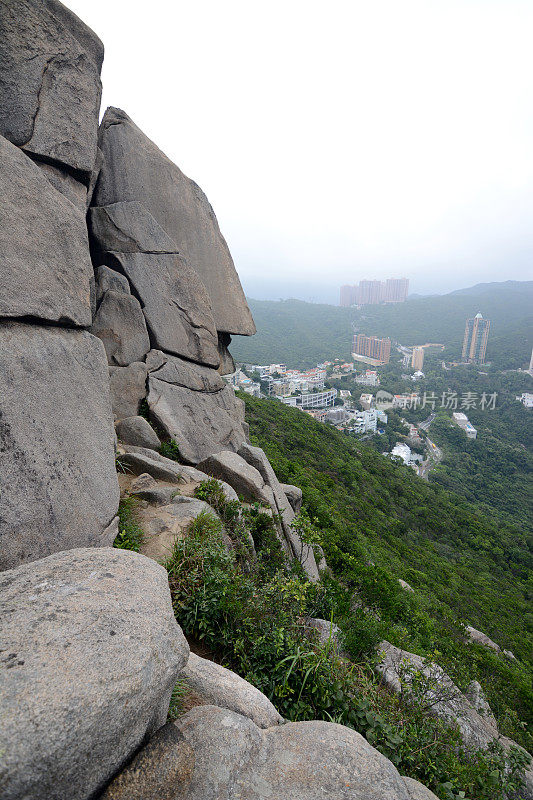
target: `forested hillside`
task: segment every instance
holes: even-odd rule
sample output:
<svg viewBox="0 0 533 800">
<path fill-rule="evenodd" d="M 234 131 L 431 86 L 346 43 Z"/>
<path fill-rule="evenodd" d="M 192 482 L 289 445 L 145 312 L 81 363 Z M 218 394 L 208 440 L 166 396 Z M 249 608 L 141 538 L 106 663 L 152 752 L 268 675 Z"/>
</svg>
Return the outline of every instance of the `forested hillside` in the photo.
<svg viewBox="0 0 533 800">
<path fill-rule="evenodd" d="M 486 360 L 491 360 L 501 369 L 515 369 L 528 363 L 532 348 L 531 333 L 533 326 L 533 282 L 508 281 L 500 284 L 486 284 L 463 291 L 440 296 L 411 299 L 404 303 L 385 306 L 366 306 L 360 310 L 326 305 L 306 303 L 298 300 L 270 301 L 248 300 L 257 328 L 257 334 L 252 338 L 235 337 L 231 351 L 238 361 L 258 363 L 282 362 L 290 366 L 311 366 L 325 359 L 350 357 L 353 331 L 361 332 L 369 335 L 388 336 L 406 345 L 439 342 L 447 345 L 446 358 L 459 358 L 466 318 L 480 312 L 492 322 Z"/>
<path fill-rule="evenodd" d="M 281 480 L 302 486 L 305 508 L 320 529 L 326 557 L 336 576 L 363 593 L 365 601 L 377 609 L 387 638 L 402 647 L 424 653 L 439 652 L 439 659 L 460 684 L 476 677 L 486 689 L 498 717 L 513 735 L 522 736 L 518 718 L 532 720 L 530 667 L 533 650 L 533 617 L 530 604 L 531 552 L 526 536 L 519 528 L 496 521 L 459 496 L 419 479 L 410 468 L 394 464 L 371 448 L 274 400 L 261 400 L 244 396 L 253 442 L 264 448 Z M 510 663 L 482 648 L 466 647 L 461 640 L 460 622 L 476 626 L 519 657 L 522 663 Z M 407 580 L 415 590 L 416 602 L 407 608 L 404 597 L 396 590 L 394 578 Z M 373 633 L 363 626 L 359 633 L 362 642 Z"/>
</svg>

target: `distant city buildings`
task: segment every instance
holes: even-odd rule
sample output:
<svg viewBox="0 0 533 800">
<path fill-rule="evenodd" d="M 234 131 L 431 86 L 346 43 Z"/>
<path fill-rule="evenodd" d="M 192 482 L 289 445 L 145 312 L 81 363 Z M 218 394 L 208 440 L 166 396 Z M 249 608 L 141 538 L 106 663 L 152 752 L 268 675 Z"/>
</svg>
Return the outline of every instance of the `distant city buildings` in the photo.
<svg viewBox="0 0 533 800">
<path fill-rule="evenodd" d="M 468 438 L 472 439 L 476 439 L 477 431 L 470 422 L 465 414 L 461 412 L 454 412 L 452 416 L 457 425 L 463 430 L 464 430 Z"/>
<path fill-rule="evenodd" d="M 411 360 L 411 367 L 418 371 L 422 371 L 424 360 L 424 352 L 425 352 L 423 347 L 414 347 L 413 350 Z"/>
<path fill-rule="evenodd" d="M 395 408 L 405 408 L 409 409 L 411 408 L 415 408 L 419 405 L 420 401 L 420 397 L 418 393 L 412 393 L 408 394 L 403 394 L 394 395 L 392 402 L 392 406 Z"/>
<path fill-rule="evenodd" d="M 462 353 L 462 362 L 484 364 L 490 325 L 490 321 L 483 318 L 482 314 L 478 313 L 474 318 L 467 319 L 465 329 Z"/>
<path fill-rule="evenodd" d="M 372 305 L 382 303 L 390 303 L 403 302 L 407 299 L 409 286 L 409 280 L 404 278 L 390 278 L 385 281 L 373 280 L 364 280 L 355 285 L 345 285 L 340 288 L 340 306 L 348 307 L 355 305 Z"/>
<path fill-rule="evenodd" d="M 304 409 L 313 408 L 324 408 L 329 406 L 333 406 L 338 393 L 337 389 L 332 389 L 322 392 L 311 393 L 292 396 L 283 396 L 279 399 L 285 404 Z"/>
<path fill-rule="evenodd" d="M 223 376 L 224 380 L 235 388 L 243 391 L 253 396 L 260 397 L 260 384 L 251 380 L 242 370 L 237 370 L 234 373 Z"/>
<path fill-rule="evenodd" d="M 390 359 L 391 341 L 389 338 L 380 338 L 373 336 L 367 336 L 363 334 L 354 334 L 353 341 L 353 349 L 352 356 L 355 360 L 370 364 L 373 366 L 380 366 L 388 363 Z"/>
</svg>

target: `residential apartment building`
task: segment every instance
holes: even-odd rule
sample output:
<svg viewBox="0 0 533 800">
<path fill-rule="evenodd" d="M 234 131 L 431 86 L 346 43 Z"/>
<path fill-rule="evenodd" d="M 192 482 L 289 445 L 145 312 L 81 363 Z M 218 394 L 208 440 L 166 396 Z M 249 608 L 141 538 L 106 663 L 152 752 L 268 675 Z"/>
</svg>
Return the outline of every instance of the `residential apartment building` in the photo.
<svg viewBox="0 0 533 800">
<path fill-rule="evenodd" d="M 353 348 L 352 357 L 356 360 L 372 364 L 374 366 L 383 365 L 388 363 L 390 359 L 391 341 L 389 338 L 380 338 L 373 336 L 369 337 L 363 334 L 354 334 L 353 341 Z"/>
<path fill-rule="evenodd" d="M 466 321 L 462 353 L 462 362 L 484 364 L 490 325 L 490 321 L 483 318 L 482 314 L 478 313 L 475 317 Z"/>
<path fill-rule="evenodd" d="M 382 303 L 390 303 L 403 302 L 407 299 L 409 287 L 409 280 L 404 278 L 390 278 L 385 281 L 373 280 L 363 280 L 354 285 L 345 285 L 340 288 L 340 305 L 346 307 L 356 305 L 370 305 Z"/>
<path fill-rule="evenodd" d="M 360 375 L 357 375 L 355 379 L 356 383 L 363 385 L 372 386 L 379 386 L 380 382 L 377 372 L 374 370 L 366 370 L 366 372 Z"/>
</svg>

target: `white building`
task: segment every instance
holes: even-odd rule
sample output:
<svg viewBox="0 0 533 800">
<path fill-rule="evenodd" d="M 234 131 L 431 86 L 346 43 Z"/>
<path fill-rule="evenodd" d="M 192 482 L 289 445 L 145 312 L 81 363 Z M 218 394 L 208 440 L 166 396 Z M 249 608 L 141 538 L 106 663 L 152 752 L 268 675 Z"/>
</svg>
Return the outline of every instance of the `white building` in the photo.
<svg viewBox="0 0 533 800">
<path fill-rule="evenodd" d="M 406 408 L 416 408 L 420 401 L 419 395 L 415 393 L 404 395 L 394 395 L 393 400 L 393 407 Z"/>
<path fill-rule="evenodd" d="M 527 408 L 532 408 L 533 406 L 533 393 L 529 393 L 525 392 L 518 398 L 517 399 Z"/>
<path fill-rule="evenodd" d="M 327 391 L 321 392 L 297 395 L 292 397 L 288 396 L 283 396 L 279 398 L 283 403 L 304 409 L 311 408 L 319 408 L 333 406 L 338 393 L 337 389 L 332 389 Z"/>
<path fill-rule="evenodd" d="M 359 401 L 361 405 L 364 410 L 370 409 L 374 403 L 374 395 L 369 393 L 367 394 L 361 394 Z"/>
<path fill-rule="evenodd" d="M 369 386 L 379 386 L 380 382 L 377 372 L 373 370 L 366 370 L 365 374 L 358 375 L 355 379 L 356 383 Z"/>
<path fill-rule="evenodd" d="M 465 414 L 461 412 L 454 412 L 452 416 L 457 425 L 463 430 L 464 430 L 468 438 L 472 439 L 476 439 L 477 431 L 472 425 Z"/>
<path fill-rule="evenodd" d="M 377 426 L 378 413 L 375 408 L 367 410 L 354 412 L 352 419 L 351 429 L 358 434 L 370 432 L 376 432 Z"/>
<path fill-rule="evenodd" d="M 412 454 L 411 450 L 407 444 L 403 443 L 397 443 L 394 447 L 391 452 L 391 456 L 395 456 L 401 458 L 405 465 L 409 466 L 411 463 Z"/>
</svg>

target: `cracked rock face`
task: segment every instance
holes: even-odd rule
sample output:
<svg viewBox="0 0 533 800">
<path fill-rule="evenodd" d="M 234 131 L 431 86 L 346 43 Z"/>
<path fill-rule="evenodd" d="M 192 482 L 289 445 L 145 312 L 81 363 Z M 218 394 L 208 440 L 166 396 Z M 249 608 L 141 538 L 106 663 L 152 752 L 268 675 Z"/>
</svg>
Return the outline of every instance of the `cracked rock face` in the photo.
<svg viewBox="0 0 533 800">
<path fill-rule="evenodd" d="M 188 645 L 174 618 L 166 572 L 154 562 L 127 550 L 84 548 L 61 553 L 0 574 L 0 616 L 2 620 L 2 647 L 8 648 L 0 654 L 0 768 L 3 800 L 85 800 L 103 789 L 105 785 L 149 736 L 165 723 L 172 688 L 189 655 Z"/>
<path fill-rule="evenodd" d="M 100 125 L 99 144 L 104 156 L 104 163 L 93 199 L 93 206 L 108 206 L 112 204 L 137 201 L 142 204 L 175 244 L 175 248 L 197 274 L 207 290 L 217 331 L 229 333 L 248 335 L 255 333 L 255 327 L 227 245 L 221 233 L 213 210 L 201 189 L 191 180 L 156 147 L 122 110 L 108 108 Z"/>
<path fill-rule="evenodd" d="M 151 414 L 168 435 L 178 443 L 180 455 L 188 464 L 197 464 L 212 454 L 224 450 L 236 451 L 246 438 L 242 407 L 235 396 L 232 388 L 225 383 L 218 372 L 157 351 L 151 351 L 147 358 L 149 391 L 148 402 Z"/>
<path fill-rule="evenodd" d="M 3 377 L 0 395 L 0 450 L 2 478 L 0 525 L 0 569 L 8 569 L 26 561 L 31 561 L 61 550 L 82 546 L 103 546 L 112 544 L 113 528 L 103 533 L 116 514 L 119 498 L 114 456 L 114 433 L 109 400 L 108 371 L 102 343 L 87 332 L 9 322 L 4 322 L 0 328 L 0 373 Z"/>
<path fill-rule="evenodd" d="M 100 71 L 103 59 L 103 45 L 95 34 L 67 8 L 55 0 L 0 0 L 0 133 L 13 143 L 36 157 L 66 166 L 87 180 L 93 168 L 96 157 L 98 117 L 101 94 Z"/>
<path fill-rule="evenodd" d="M 0 192 L 2 199 L 0 218 L 0 317 L 35 317 L 43 320 L 78 326 L 89 326 L 91 319 L 90 296 L 90 279 L 92 272 L 84 214 L 52 186 L 39 168 L 26 155 L 4 138 L 0 137 Z"/>
</svg>

